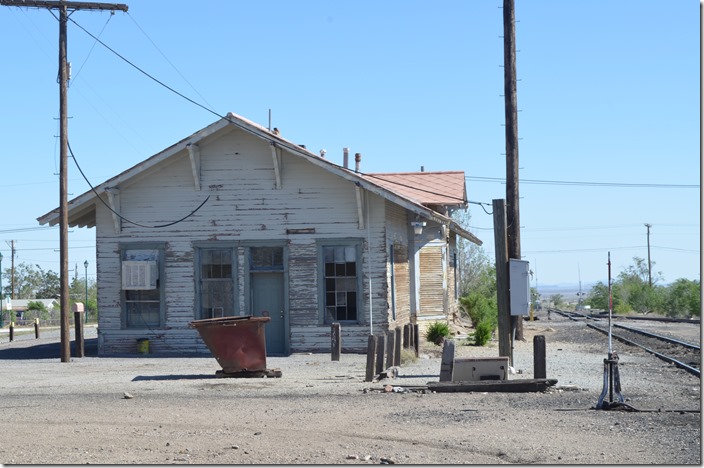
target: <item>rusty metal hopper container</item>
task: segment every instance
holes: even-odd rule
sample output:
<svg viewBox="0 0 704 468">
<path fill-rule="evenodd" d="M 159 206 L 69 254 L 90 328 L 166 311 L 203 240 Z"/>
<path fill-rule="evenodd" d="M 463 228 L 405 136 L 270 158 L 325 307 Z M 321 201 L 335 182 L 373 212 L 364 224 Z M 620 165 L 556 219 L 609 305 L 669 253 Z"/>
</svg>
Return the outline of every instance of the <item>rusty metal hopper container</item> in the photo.
<svg viewBox="0 0 704 468">
<path fill-rule="evenodd" d="M 266 371 L 266 354 L 265 323 L 271 319 L 267 317 L 241 316 L 232 316 L 228 317 L 197 320 L 190 322 L 189 326 L 196 329 L 207 346 L 222 368 L 224 373 L 229 374 L 262 371 Z"/>
</svg>

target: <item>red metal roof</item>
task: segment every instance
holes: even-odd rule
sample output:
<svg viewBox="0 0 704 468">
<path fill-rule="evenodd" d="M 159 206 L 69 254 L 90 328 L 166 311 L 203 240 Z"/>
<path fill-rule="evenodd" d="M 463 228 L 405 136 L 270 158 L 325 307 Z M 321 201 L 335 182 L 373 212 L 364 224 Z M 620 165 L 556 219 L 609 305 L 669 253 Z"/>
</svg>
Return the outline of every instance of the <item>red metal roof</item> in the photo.
<svg viewBox="0 0 704 468">
<path fill-rule="evenodd" d="M 405 197 L 413 200 L 424 205 L 463 205 L 467 202 L 466 198 L 465 177 L 463 171 L 444 171 L 442 172 L 415 172 L 393 173 L 380 173 L 364 174 L 364 177 L 374 183 Z"/>
</svg>

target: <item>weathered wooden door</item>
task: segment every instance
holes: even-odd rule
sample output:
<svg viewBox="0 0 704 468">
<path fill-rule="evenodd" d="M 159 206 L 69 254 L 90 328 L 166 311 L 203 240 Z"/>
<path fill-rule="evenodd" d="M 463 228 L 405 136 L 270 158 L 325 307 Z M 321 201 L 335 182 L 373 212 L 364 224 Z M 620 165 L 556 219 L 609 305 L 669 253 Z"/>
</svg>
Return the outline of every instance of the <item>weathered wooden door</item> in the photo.
<svg viewBox="0 0 704 468">
<path fill-rule="evenodd" d="M 267 354 L 277 355 L 286 354 L 286 325 L 283 288 L 284 284 L 282 272 L 252 272 L 251 277 L 252 305 L 252 311 L 255 316 L 270 316 L 270 321 L 265 326 Z"/>
</svg>

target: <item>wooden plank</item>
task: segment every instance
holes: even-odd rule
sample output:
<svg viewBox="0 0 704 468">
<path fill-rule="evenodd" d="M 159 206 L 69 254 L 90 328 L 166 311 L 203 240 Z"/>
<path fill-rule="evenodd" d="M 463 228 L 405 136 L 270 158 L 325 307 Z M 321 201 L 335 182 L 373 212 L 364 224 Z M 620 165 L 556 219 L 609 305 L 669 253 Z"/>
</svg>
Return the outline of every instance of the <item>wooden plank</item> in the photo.
<svg viewBox="0 0 704 468">
<path fill-rule="evenodd" d="M 373 379 L 375 374 L 375 366 L 377 351 L 378 337 L 374 335 L 369 335 L 368 340 L 367 353 L 366 370 L 365 381 L 370 383 Z"/>
<path fill-rule="evenodd" d="M 533 344 L 534 352 L 533 350 L 534 360 L 534 378 L 546 378 L 546 344 L 544 335 L 535 335 L 533 339 Z"/>
<path fill-rule="evenodd" d="M 331 326 L 331 361 L 339 361 L 341 352 L 341 330 L 340 323 L 333 323 Z"/>
<path fill-rule="evenodd" d="M 480 381 L 444 382 L 428 382 L 428 389 L 439 393 L 444 392 L 501 392 L 512 393 L 535 392 L 545 391 L 549 387 L 553 386 L 557 383 L 557 379 L 520 379 L 516 380 L 508 380 L 498 381 L 494 380 Z"/>
<path fill-rule="evenodd" d="M 446 339 L 443 344 L 443 348 L 442 353 L 440 374 L 439 378 L 440 382 L 448 382 L 452 380 L 454 360 L 455 354 L 455 344 L 454 340 Z"/>
</svg>

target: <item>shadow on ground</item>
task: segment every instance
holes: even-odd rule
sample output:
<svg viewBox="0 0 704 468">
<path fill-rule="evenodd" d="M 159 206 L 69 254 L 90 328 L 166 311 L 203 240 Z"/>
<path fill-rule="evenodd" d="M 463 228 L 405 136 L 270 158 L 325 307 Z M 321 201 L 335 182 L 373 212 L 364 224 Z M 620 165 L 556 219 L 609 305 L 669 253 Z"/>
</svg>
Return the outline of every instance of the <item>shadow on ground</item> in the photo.
<svg viewBox="0 0 704 468">
<path fill-rule="evenodd" d="M 61 358 L 61 345 L 59 341 L 55 342 L 36 344 L 32 345 L 30 340 L 16 341 L 17 345 L 4 349 L 0 349 L 0 360 L 25 360 Z M 84 340 L 84 357 L 97 357 L 97 338 Z M 75 342 L 70 342 L 70 353 L 72 358 L 76 357 L 76 353 Z"/>
<path fill-rule="evenodd" d="M 145 376 L 140 375 L 133 378 L 132 381 L 152 381 L 175 380 L 195 380 L 210 379 L 214 379 L 219 378 L 214 374 L 183 374 L 167 375 Z"/>
</svg>

